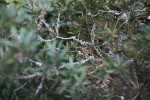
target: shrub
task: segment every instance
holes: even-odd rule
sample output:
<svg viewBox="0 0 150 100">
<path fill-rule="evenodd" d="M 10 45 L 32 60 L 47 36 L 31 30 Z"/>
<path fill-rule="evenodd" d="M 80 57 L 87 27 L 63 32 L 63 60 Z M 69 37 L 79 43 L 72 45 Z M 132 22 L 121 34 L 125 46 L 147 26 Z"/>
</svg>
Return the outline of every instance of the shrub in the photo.
<svg viewBox="0 0 150 100">
<path fill-rule="evenodd" d="M 59 100 L 100 100 L 135 99 L 143 99 L 150 98 L 148 94 L 149 92 L 149 73 L 150 55 L 149 51 L 150 47 L 150 30 L 149 17 L 150 15 L 149 10 L 150 2 L 146 0 L 80 0 L 6 0 L 6 2 L 1 2 L 0 13 L 0 79 L 1 77 L 0 84 L 0 99 L 5 100 L 14 100 L 21 99 L 26 100 L 30 99 Z"/>
</svg>

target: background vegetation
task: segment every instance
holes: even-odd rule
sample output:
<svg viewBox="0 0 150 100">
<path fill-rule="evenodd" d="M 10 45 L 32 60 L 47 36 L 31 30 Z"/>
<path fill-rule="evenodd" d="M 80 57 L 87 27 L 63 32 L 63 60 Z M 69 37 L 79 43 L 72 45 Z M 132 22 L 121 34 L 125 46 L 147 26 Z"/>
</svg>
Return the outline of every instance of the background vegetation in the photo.
<svg viewBox="0 0 150 100">
<path fill-rule="evenodd" d="M 150 0 L 6 0 L 4 1 L 0 1 L 0 100 L 79 100 L 150 100 L 149 90 L 150 91 L 150 45 Z"/>
</svg>

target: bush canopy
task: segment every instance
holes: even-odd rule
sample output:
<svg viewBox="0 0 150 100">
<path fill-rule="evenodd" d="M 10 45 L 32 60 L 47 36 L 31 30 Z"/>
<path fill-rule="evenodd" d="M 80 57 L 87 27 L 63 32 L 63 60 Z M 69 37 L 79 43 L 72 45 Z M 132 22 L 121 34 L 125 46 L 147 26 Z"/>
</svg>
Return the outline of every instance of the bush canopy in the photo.
<svg viewBox="0 0 150 100">
<path fill-rule="evenodd" d="M 2 0 L 0 3 L 0 100 L 76 100 L 150 100 L 150 50 L 150 0 Z"/>
</svg>

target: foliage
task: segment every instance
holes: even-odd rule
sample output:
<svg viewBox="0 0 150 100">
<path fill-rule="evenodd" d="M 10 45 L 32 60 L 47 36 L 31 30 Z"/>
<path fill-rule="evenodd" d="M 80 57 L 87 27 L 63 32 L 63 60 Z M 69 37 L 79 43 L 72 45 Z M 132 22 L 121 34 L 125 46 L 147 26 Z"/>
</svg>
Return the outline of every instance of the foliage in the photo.
<svg viewBox="0 0 150 100">
<path fill-rule="evenodd" d="M 6 0 L 0 4 L 0 72 L 0 100 L 26 100 L 30 99 L 45 100 L 97 100 L 140 99 L 150 98 L 149 94 L 149 87 L 150 83 L 149 78 L 150 55 L 149 51 L 150 47 L 150 25 L 149 21 L 150 11 L 150 2 L 146 0 L 74 0 Z"/>
</svg>

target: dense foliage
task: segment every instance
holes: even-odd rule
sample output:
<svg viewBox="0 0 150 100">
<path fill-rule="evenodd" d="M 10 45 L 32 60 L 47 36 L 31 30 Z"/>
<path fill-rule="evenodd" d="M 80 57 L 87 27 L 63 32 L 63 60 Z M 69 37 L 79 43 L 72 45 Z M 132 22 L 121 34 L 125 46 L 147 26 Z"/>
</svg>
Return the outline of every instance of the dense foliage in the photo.
<svg viewBox="0 0 150 100">
<path fill-rule="evenodd" d="M 6 0 L 0 2 L 0 100 L 79 100 L 150 100 L 150 91 L 149 87 L 150 83 L 150 4 L 150 0 Z"/>
</svg>

